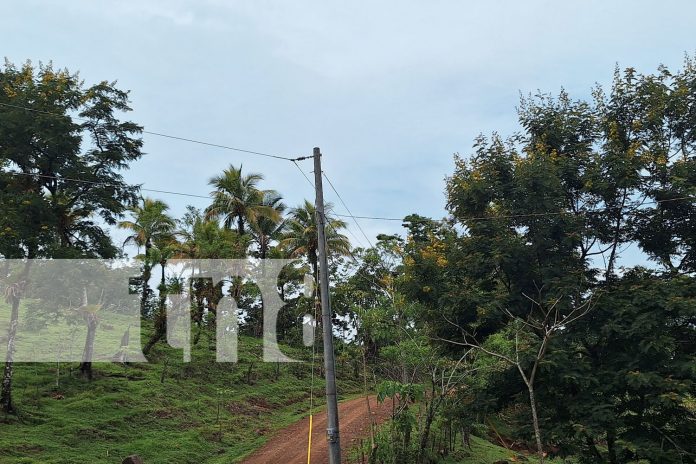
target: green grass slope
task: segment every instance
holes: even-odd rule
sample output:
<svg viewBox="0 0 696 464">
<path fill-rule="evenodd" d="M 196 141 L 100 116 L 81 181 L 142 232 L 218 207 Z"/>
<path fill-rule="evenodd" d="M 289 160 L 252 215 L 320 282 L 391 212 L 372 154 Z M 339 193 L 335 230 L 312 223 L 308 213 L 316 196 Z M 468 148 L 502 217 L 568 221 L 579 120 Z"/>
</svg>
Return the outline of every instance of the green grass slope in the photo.
<svg viewBox="0 0 696 464">
<path fill-rule="evenodd" d="M 262 363 L 262 340 L 246 337 L 239 338 L 239 363 L 215 363 L 215 344 L 204 335 L 192 351 L 192 363 L 181 363 L 182 352 L 159 343 L 152 353 L 155 362 L 127 365 L 103 363 L 94 365 L 95 377 L 91 383 L 78 375 L 76 363 L 15 364 L 14 400 L 19 413 L 15 416 L 0 415 L 0 463 L 119 463 L 126 455 L 139 454 L 148 463 L 234 463 L 263 444 L 274 431 L 296 421 L 308 412 L 310 385 L 310 365 L 306 363 L 284 364 Z M 339 378 L 342 397 L 360 391 L 360 382 Z M 284 347 L 283 351 L 292 358 L 308 360 L 310 350 Z M 318 378 L 314 384 L 318 404 L 322 404 L 323 382 Z"/>
</svg>

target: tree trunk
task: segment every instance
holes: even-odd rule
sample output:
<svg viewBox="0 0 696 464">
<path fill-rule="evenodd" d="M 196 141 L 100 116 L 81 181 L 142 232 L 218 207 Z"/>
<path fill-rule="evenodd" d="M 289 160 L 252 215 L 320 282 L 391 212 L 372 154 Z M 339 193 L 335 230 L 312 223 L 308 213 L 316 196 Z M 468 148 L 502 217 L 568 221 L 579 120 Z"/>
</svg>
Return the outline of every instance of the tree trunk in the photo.
<svg viewBox="0 0 696 464">
<path fill-rule="evenodd" d="M 166 307 L 164 308 L 158 307 L 157 311 L 154 316 L 154 332 L 152 336 L 143 349 L 143 354 L 147 355 L 155 344 L 165 336 L 166 332 Z"/>
<path fill-rule="evenodd" d="M 601 463 L 605 461 L 604 460 L 601 454 L 597 448 L 595 444 L 593 439 L 586 432 L 585 435 L 585 439 L 586 445 L 594 457 L 597 463 Z"/>
<path fill-rule="evenodd" d="M 166 277 L 165 273 L 166 269 L 166 260 L 160 261 L 161 271 L 161 278 L 159 290 L 159 301 L 160 311 L 164 311 L 166 308 L 167 289 L 166 288 Z"/>
<path fill-rule="evenodd" d="M 238 233 L 240 237 L 244 235 L 245 231 L 244 217 L 243 215 L 239 215 L 237 218 L 238 224 Z"/>
<path fill-rule="evenodd" d="M 193 306 L 192 319 L 197 328 L 193 340 L 193 345 L 197 346 L 201 335 L 204 309 L 204 298 L 203 294 L 204 290 L 204 282 L 199 278 L 195 284 L 192 278 L 191 285 L 191 292 L 193 295 L 194 302 Z"/>
<path fill-rule="evenodd" d="M 166 334 L 166 307 L 164 311 L 158 307 L 157 311 L 154 316 L 154 332 L 153 334 L 144 347 L 142 351 L 143 355 L 148 355 L 154 345 L 163 338 Z"/>
<path fill-rule="evenodd" d="M 200 322 L 196 322 L 197 327 L 194 335 L 193 342 L 193 346 L 197 346 L 198 342 L 199 343 L 202 330 L 202 326 Z"/>
<path fill-rule="evenodd" d="M 314 317 L 316 328 L 314 332 L 315 336 L 314 344 L 318 342 L 315 338 L 319 338 L 319 343 L 321 343 L 322 325 L 323 319 L 321 316 L 320 290 L 318 268 L 318 260 L 315 253 L 314 254 L 310 253 L 308 256 L 310 263 L 314 279 L 314 285 L 312 291 L 312 306 L 314 310 Z"/>
<path fill-rule="evenodd" d="M 420 439 L 420 448 L 421 452 L 426 449 L 429 436 L 429 434 L 433 419 L 433 414 L 431 414 L 432 402 L 428 407 L 428 408 L 422 433 Z"/>
<path fill-rule="evenodd" d="M 87 377 L 88 380 L 92 380 L 93 376 L 92 367 L 92 361 L 94 350 L 94 343 L 98 321 L 96 315 L 92 314 L 86 314 L 87 326 L 87 332 L 83 354 L 83 360 L 79 368 L 80 372 Z"/>
<path fill-rule="evenodd" d="M 141 306 L 141 317 L 149 317 L 149 294 L 150 296 L 149 282 L 151 275 L 151 269 L 152 267 L 149 262 L 149 258 L 151 246 L 152 246 L 148 240 L 145 246 L 145 259 L 143 265 L 142 283 Z"/>
<path fill-rule="evenodd" d="M 419 461 L 423 462 L 424 456 L 425 458 L 424 451 L 426 450 L 430 432 L 431 428 L 435 416 L 436 408 L 436 403 L 434 387 L 430 403 L 426 406 L 426 416 L 424 426 L 421 435 L 420 439 L 419 456 Z"/>
<path fill-rule="evenodd" d="M 614 277 L 614 272 L 615 264 L 617 257 L 617 249 L 619 244 L 621 225 L 623 214 L 623 210 L 627 197 L 627 190 L 624 188 L 621 206 L 620 206 L 617 217 L 616 222 L 614 229 L 614 233 L 613 242 L 609 259 L 607 267 L 607 272 L 606 279 L 611 281 Z"/>
<path fill-rule="evenodd" d="M 13 358 L 15 347 L 15 341 L 18 324 L 18 313 L 20 301 L 19 295 L 11 298 L 11 314 L 10 325 L 8 334 L 6 358 L 2 382 L 2 389 L 0 395 L 0 404 L 5 413 L 13 413 L 12 394 L 13 364 Z"/>
<path fill-rule="evenodd" d="M 528 388 L 530 401 L 530 405 L 532 414 L 533 424 L 539 459 L 539 463 L 544 464 L 544 454 L 538 417 L 537 412 L 536 403 L 533 385 L 528 384 Z"/>
<path fill-rule="evenodd" d="M 0 407 L 7 413 L 14 413 L 14 408 L 12 398 L 13 362 L 15 347 L 15 342 L 18 325 L 19 308 L 23 291 L 28 277 L 33 254 L 30 250 L 29 257 L 25 263 L 24 268 L 16 283 L 7 289 L 7 297 L 8 301 L 11 305 L 11 310 L 10 323 L 8 332 L 6 358 L 4 369 L 0 394 Z"/>
<path fill-rule="evenodd" d="M 154 328 L 154 332 L 152 336 L 148 341 L 143 349 L 143 355 L 147 355 L 155 344 L 163 338 L 166 333 L 166 319 L 167 315 L 166 310 L 166 296 L 167 298 L 165 273 L 166 267 L 166 261 L 160 261 L 161 271 L 161 279 L 159 289 L 159 303 L 156 312 L 153 316 Z"/>
<path fill-rule="evenodd" d="M 260 300 L 260 311 L 257 318 L 254 322 L 254 329 L 253 327 L 254 336 L 262 338 L 266 335 L 263 330 L 263 325 L 265 310 L 265 302 L 263 296 Z M 266 263 L 262 259 L 261 266 L 262 280 L 266 275 Z"/>
<path fill-rule="evenodd" d="M 363 379 L 364 395 L 366 403 L 367 410 L 370 429 L 370 438 L 371 450 L 370 457 L 373 454 L 376 447 L 375 440 L 375 424 L 372 412 L 368 394 L 367 368 L 366 355 L 366 348 L 363 343 L 362 357 L 363 359 Z"/>
<path fill-rule="evenodd" d="M 617 464 L 616 443 L 616 434 L 614 429 L 611 428 L 607 430 L 607 439 L 608 459 L 610 464 Z"/>
<path fill-rule="evenodd" d="M 266 259 L 269 246 L 269 243 L 270 239 L 265 237 L 262 233 L 261 235 L 260 244 L 260 257 L 261 261 Z"/>
<path fill-rule="evenodd" d="M 163 338 L 165 334 L 165 330 L 158 329 L 156 323 L 155 332 L 153 335 L 148 341 L 144 347 L 142 351 L 143 355 L 147 356 L 155 344 Z"/>
</svg>

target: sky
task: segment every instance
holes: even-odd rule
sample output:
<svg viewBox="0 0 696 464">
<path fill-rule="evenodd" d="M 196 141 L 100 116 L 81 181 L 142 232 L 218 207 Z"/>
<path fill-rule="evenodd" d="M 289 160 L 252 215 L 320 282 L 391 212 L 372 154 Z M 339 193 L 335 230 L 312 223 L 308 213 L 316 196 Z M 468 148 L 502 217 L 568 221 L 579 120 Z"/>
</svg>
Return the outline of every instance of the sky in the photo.
<svg viewBox="0 0 696 464">
<path fill-rule="evenodd" d="M 0 53 L 14 63 L 53 61 L 55 66 L 79 72 L 86 84 L 116 79 L 120 88 L 130 90 L 133 111 L 128 117 L 151 131 L 290 157 L 310 154 L 314 146 L 322 147 L 324 170 L 355 215 L 401 217 L 414 212 L 438 218 L 445 216 L 444 178 L 453 171 L 453 154 L 469 155 L 474 137 L 496 131 L 505 136 L 519 130 L 515 111 L 521 94 L 567 90 L 573 98 L 587 98 L 594 83 L 609 84 L 615 66 L 634 67 L 643 72 L 652 72 L 661 64 L 678 69 L 686 53 L 696 52 L 695 3 L 684 1 L 504 1 L 312 1 L 154 0 L 86 1 L 24 0 L 5 7 L 0 18 Z M 148 188 L 208 195 L 208 180 L 231 164 L 266 175 L 263 187 L 281 191 L 290 207 L 314 196 L 310 185 L 290 162 L 144 135 L 146 157 L 133 164 L 125 179 Z M 364 220 L 360 223 L 371 240 L 380 232 L 401 232 L 400 222 Z M 178 216 L 188 204 L 204 208 L 207 200 L 160 194 Z M 324 193 L 338 213 L 346 213 L 327 185 Z M 361 234 L 351 225 L 353 244 L 367 244 Z M 312 170 L 311 160 L 299 163 L 307 174 Z"/>
</svg>

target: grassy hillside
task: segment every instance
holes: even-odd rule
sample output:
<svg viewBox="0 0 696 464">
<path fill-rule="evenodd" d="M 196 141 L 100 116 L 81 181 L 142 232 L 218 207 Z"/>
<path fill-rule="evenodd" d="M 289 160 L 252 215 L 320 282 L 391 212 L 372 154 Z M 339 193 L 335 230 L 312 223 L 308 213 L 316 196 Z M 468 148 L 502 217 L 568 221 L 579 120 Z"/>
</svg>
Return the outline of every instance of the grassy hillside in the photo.
<svg viewBox="0 0 696 464">
<path fill-rule="evenodd" d="M 215 342 L 204 334 L 192 351 L 192 363 L 182 363 L 182 352 L 163 343 L 157 344 L 150 356 L 152 362 L 124 365 L 112 363 L 94 363 L 95 379 L 90 382 L 79 375 L 76 363 L 15 363 L 14 400 L 19 414 L 8 416 L 0 413 L 0 463 L 39 463 L 43 464 L 94 463 L 119 463 L 126 455 L 139 454 L 148 464 L 165 463 L 234 463 L 262 445 L 273 433 L 306 415 L 309 407 L 310 366 L 308 362 L 289 364 L 262 363 L 262 340 L 242 336 L 239 340 L 239 363 L 215 363 Z M 451 464 L 486 464 L 515 457 L 514 453 L 472 435 L 472 449 L 459 449 L 444 462 Z M 362 384 L 358 378 L 339 378 L 340 393 L 343 398 L 362 392 Z M 281 349 L 292 358 L 310 360 L 310 349 L 285 347 Z M 324 384 L 317 374 L 315 378 L 315 405 L 322 406 Z M 40 333 L 52 342 L 61 331 L 53 325 Z M 6 307 L 0 306 L 0 316 L 7 318 Z M 21 321 L 27 321 L 26 308 L 22 308 Z M 353 374 L 353 369 L 339 369 L 339 373 Z M 149 335 L 147 325 L 142 336 L 144 342 Z M 48 349 L 37 345 L 36 350 Z"/>
<path fill-rule="evenodd" d="M 119 463 L 128 454 L 140 454 L 147 463 L 227 463 L 236 461 L 264 443 L 273 431 L 295 421 L 307 413 L 310 387 L 310 367 L 308 363 L 286 364 L 262 363 L 262 341 L 253 338 L 239 337 L 239 364 L 215 363 L 214 342 L 203 336 L 193 351 L 191 363 L 181 363 L 182 351 L 159 345 L 153 351 L 154 363 L 120 364 L 95 364 L 95 378 L 91 383 L 77 375 L 77 363 L 16 364 L 14 399 L 19 412 L 17 416 L 0 416 L 0 463 Z M 360 383 L 349 379 L 340 379 L 341 396 L 360 391 Z M 285 353 L 297 359 L 308 359 L 309 350 L 284 347 Z M 314 383 L 320 405 L 322 400 L 323 384 L 320 379 Z"/>
</svg>

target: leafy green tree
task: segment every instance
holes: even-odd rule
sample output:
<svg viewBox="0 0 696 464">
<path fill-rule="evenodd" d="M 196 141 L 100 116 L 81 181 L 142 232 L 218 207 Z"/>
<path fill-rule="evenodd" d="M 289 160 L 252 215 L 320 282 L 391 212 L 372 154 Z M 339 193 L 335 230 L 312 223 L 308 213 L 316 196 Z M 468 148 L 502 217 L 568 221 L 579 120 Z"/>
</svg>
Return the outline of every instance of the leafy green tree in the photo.
<svg viewBox="0 0 696 464">
<path fill-rule="evenodd" d="M 103 227 L 96 221 L 97 217 L 107 224 L 114 225 L 128 205 L 136 203 L 138 188 L 125 183 L 120 172 L 142 156 L 141 127 L 133 123 L 119 120 L 119 113 L 130 111 L 128 93 L 105 81 L 86 88 L 78 75 L 46 65 L 34 67 L 30 62 L 19 68 L 6 61 L 0 73 L 0 184 L 6 212 L 0 220 L 0 253 L 5 257 L 45 256 L 58 257 L 114 257 L 119 253 Z"/>
<path fill-rule="evenodd" d="M 142 156 L 141 127 L 134 123 L 119 120 L 120 114 L 129 111 L 128 92 L 118 89 L 114 83 L 105 81 L 86 87 L 77 74 L 55 69 L 51 64 L 37 67 L 28 62 L 19 68 L 6 60 L 0 71 L 0 201 L 4 207 L 0 219 L 0 256 L 4 258 L 41 258 L 116 257 L 119 252 L 99 221 L 112 226 L 121 217 L 127 206 L 136 203 L 138 188 L 125 183 L 120 172 Z M 6 293 L 12 307 L 6 359 L 0 401 L 5 412 L 13 411 L 12 397 L 13 355 L 19 308 L 29 271 L 29 262 L 25 270 L 19 273 L 20 280 L 9 283 Z"/>
<path fill-rule="evenodd" d="M 550 359 L 553 366 L 553 382 L 547 382 L 543 396 L 550 398 L 564 397 L 564 401 L 556 402 L 548 420 L 553 425 L 557 441 L 568 447 L 567 452 L 581 456 L 584 462 L 617 464 L 641 461 L 668 463 L 695 462 L 696 413 L 688 403 L 696 391 L 696 282 L 689 276 L 660 275 L 637 267 L 610 283 L 605 284 L 603 295 L 587 318 L 580 320 L 563 341 L 564 349 L 555 350 Z"/>
<path fill-rule="evenodd" d="M 687 59 L 684 69 L 674 74 L 662 67 L 656 75 L 641 75 L 631 68 L 617 72 L 610 90 L 595 89 L 592 101 L 574 101 L 563 91 L 557 98 L 540 95 L 523 99 L 519 114 L 523 132 L 509 139 L 478 137 L 472 157 L 456 159 L 455 173 L 447 180 L 448 207 L 454 226 L 411 218 L 406 252 L 403 291 L 427 308 L 421 317 L 435 339 L 448 339 L 450 355 L 456 356 L 469 346 L 488 347 L 498 342 L 495 352 L 514 370 L 535 374 L 540 395 L 539 424 L 566 418 L 565 426 L 586 427 L 582 434 L 573 435 L 572 446 L 598 449 L 597 443 L 606 443 L 611 450 L 591 457 L 613 463 L 628 462 L 637 456 L 658 462 L 690 458 L 691 452 L 680 438 L 690 433 L 683 420 L 684 411 L 675 407 L 657 408 L 647 394 L 642 426 L 617 415 L 637 413 L 637 409 L 612 409 L 602 403 L 602 421 L 581 423 L 579 411 L 565 413 L 559 403 L 565 369 L 583 366 L 584 344 L 592 345 L 605 328 L 626 325 L 621 310 L 630 294 L 625 285 L 639 289 L 656 279 L 673 279 L 674 286 L 682 274 L 692 272 L 694 195 L 693 157 L 694 139 L 688 121 L 693 121 L 693 94 L 696 84 L 693 60 Z M 631 272 L 620 267 L 621 251 L 631 245 L 641 250 L 668 274 L 628 279 Z M 683 315 L 661 314 L 666 327 L 680 327 L 682 332 L 657 341 L 633 327 L 634 342 L 653 346 L 662 342 L 667 353 L 671 338 L 682 340 L 673 346 L 690 346 L 690 334 Z M 653 371 L 640 381 L 654 380 L 656 393 L 665 388 L 660 379 L 670 374 L 691 383 L 681 366 L 693 360 L 688 350 L 679 357 L 673 348 L 665 371 Z M 607 391 L 597 384 L 566 385 L 572 395 L 581 387 L 587 396 L 614 395 L 619 403 L 632 396 L 631 385 L 618 379 Z M 602 347 L 598 362 L 633 359 L 634 364 L 650 359 L 652 354 L 608 343 Z M 640 313 L 641 320 L 659 312 L 660 298 L 642 294 L 644 306 L 635 304 L 631 309 Z M 530 376 L 521 375 L 519 390 L 510 382 L 503 401 L 518 402 Z M 569 325 L 562 319 L 587 305 L 593 295 L 597 307 Z M 665 392 L 676 404 L 688 401 L 690 386 Z M 659 445 L 647 439 L 647 428 L 664 442 Z M 662 331 L 654 319 L 644 323 Z M 646 452 L 657 445 L 663 454 Z M 560 440 L 557 435 L 546 434 L 547 440 Z M 659 411 L 659 419 L 651 417 L 652 410 Z M 539 449 L 548 443 L 537 439 Z"/>
</svg>

